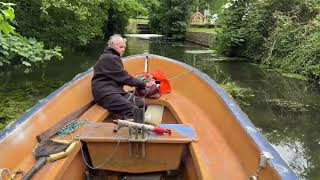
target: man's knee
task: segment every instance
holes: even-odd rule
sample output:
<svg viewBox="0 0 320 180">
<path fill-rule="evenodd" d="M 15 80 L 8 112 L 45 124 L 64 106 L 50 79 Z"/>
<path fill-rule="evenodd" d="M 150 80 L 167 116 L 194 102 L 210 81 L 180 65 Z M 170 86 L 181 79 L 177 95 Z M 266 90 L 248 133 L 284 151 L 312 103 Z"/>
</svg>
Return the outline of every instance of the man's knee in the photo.
<svg viewBox="0 0 320 180">
<path fill-rule="evenodd" d="M 120 94 L 117 94 L 113 95 L 107 96 L 97 103 L 112 112 L 115 113 L 119 114 L 127 118 L 133 118 L 135 109 L 142 108 L 144 105 L 144 99 L 137 97 L 131 99 L 126 96 L 128 95 L 122 96 Z"/>
<path fill-rule="evenodd" d="M 143 107 L 145 103 L 143 98 L 137 97 L 136 97 L 134 101 L 134 103 L 137 107 L 142 108 Z"/>
</svg>

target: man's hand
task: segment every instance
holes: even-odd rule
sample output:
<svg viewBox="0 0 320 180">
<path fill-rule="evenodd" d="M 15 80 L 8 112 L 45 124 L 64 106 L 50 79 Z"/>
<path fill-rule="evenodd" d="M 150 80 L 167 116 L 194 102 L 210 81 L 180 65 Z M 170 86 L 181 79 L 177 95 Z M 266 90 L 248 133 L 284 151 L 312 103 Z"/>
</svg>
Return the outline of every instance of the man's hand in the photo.
<svg viewBox="0 0 320 180">
<path fill-rule="evenodd" d="M 146 83 L 146 87 L 150 87 L 155 84 L 157 84 L 154 82 L 156 81 L 152 79 L 152 80 Z"/>
</svg>

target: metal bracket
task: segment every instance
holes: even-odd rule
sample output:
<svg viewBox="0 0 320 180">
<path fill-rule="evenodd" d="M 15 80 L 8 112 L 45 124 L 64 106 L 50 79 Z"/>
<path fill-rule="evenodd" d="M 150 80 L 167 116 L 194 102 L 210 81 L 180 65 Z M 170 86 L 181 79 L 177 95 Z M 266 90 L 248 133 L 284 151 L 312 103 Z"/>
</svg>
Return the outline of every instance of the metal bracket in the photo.
<svg viewBox="0 0 320 180">
<path fill-rule="evenodd" d="M 272 157 L 271 153 L 267 152 L 262 152 L 260 153 L 259 162 L 259 166 L 257 167 L 256 174 L 252 176 L 249 177 L 249 180 L 257 180 L 259 176 L 260 171 L 266 167 L 267 163 L 267 162 L 269 159 L 273 159 L 273 155 Z"/>
<path fill-rule="evenodd" d="M 144 158 L 145 158 L 146 153 L 145 146 L 145 142 L 147 141 L 148 133 L 146 129 L 142 128 L 133 127 L 129 127 L 129 136 L 128 140 L 129 144 L 129 157 L 132 157 L 132 147 L 134 143 L 137 145 L 137 150 L 138 152 L 140 148 L 141 153 L 141 157 Z"/>
<path fill-rule="evenodd" d="M 259 167 L 264 168 L 265 168 L 267 164 L 267 160 L 272 159 L 273 159 L 273 155 L 272 157 L 271 153 L 267 152 L 262 152 L 261 154 L 260 152 Z"/>
</svg>

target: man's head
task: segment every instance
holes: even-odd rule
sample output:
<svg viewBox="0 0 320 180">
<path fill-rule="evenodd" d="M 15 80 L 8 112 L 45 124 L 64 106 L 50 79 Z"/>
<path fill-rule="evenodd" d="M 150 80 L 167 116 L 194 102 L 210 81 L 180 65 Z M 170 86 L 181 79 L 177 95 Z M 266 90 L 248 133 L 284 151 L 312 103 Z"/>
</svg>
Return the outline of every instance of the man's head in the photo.
<svg viewBox="0 0 320 180">
<path fill-rule="evenodd" d="M 122 57 L 125 51 L 126 45 L 126 39 L 122 38 L 122 36 L 117 34 L 113 35 L 112 35 L 108 41 L 108 47 L 110 47 L 117 51 L 120 55 Z"/>
</svg>

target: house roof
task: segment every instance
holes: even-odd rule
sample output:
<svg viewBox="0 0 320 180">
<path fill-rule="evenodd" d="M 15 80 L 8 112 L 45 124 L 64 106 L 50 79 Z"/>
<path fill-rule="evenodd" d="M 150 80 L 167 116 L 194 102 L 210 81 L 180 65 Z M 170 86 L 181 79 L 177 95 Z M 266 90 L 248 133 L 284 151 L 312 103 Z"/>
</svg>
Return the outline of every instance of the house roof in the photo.
<svg viewBox="0 0 320 180">
<path fill-rule="evenodd" d="M 204 15 L 198 11 L 196 12 L 192 15 L 192 17 L 197 16 L 204 17 Z"/>
</svg>

